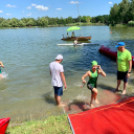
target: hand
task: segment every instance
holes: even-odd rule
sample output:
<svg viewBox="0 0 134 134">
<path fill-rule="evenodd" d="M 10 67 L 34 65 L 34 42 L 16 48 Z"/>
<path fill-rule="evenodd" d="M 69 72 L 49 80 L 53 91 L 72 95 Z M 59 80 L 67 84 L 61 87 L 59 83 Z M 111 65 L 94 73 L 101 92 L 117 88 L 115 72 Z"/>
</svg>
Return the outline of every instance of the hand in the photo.
<svg viewBox="0 0 134 134">
<path fill-rule="evenodd" d="M 127 73 L 127 78 L 131 77 L 130 76 L 130 73 Z"/>
<path fill-rule="evenodd" d="M 3 68 L 5 67 L 3 66 L 2 66 Z"/>
<path fill-rule="evenodd" d="M 97 66 L 99 70 L 102 70 L 100 65 Z"/>
<path fill-rule="evenodd" d="M 81 81 L 85 84 L 86 82 L 86 80 Z"/>
<path fill-rule="evenodd" d="M 65 83 L 64 86 L 65 90 L 67 87 L 67 85 Z"/>
</svg>

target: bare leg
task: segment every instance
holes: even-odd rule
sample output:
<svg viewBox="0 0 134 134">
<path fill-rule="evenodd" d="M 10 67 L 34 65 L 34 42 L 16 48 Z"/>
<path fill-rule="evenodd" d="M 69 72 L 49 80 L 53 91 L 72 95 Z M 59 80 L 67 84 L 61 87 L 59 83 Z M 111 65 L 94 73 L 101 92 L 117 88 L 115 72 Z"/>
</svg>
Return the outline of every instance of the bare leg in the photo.
<svg viewBox="0 0 134 134">
<path fill-rule="evenodd" d="M 94 92 L 93 95 L 94 100 L 96 104 L 99 104 L 99 101 L 97 99 L 98 90 L 95 88 L 94 87 L 92 91 Z"/>
<path fill-rule="evenodd" d="M 117 80 L 117 84 L 116 91 L 120 90 L 119 89 L 120 83 L 121 85 L 121 80 Z"/>
<path fill-rule="evenodd" d="M 55 99 L 57 106 L 65 106 L 65 104 L 62 104 L 61 101 L 61 96 L 59 96 L 55 94 Z"/>
<path fill-rule="evenodd" d="M 126 94 L 126 90 L 128 83 L 127 82 L 125 83 L 124 81 L 124 88 L 122 94 L 125 95 Z"/>
<path fill-rule="evenodd" d="M 0 78 L 4 78 L 3 77 L 0 73 Z"/>
<path fill-rule="evenodd" d="M 91 97 L 90 106 L 91 108 L 95 107 L 93 105 L 94 93 L 91 93 Z"/>
</svg>

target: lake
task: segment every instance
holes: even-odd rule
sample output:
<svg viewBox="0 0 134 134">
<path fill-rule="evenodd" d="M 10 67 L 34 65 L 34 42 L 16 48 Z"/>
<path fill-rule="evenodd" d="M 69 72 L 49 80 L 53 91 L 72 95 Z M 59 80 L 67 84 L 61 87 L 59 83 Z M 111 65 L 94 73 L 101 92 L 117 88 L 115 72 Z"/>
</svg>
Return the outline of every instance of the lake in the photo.
<svg viewBox="0 0 134 134">
<path fill-rule="evenodd" d="M 75 35 L 78 36 L 82 35 L 85 36 L 92 36 L 91 42 L 97 45 L 83 46 L 57 46 L 57 44 L 70 43 L 70 42 L 63 41 L 61 40 L 63 33 L 66 37 L 66 31 L 67 27 L 28 28 L 2 29 L 0 29 L 0 59 L 6 68 L 2 68 L 2 72 L 6 72 L 5 73 L 6 78 L 0 80 L 0 118 L 7 117 L 11 117 L 12 121 L 16 121 L 34 119 L 41 119 L 51 115 L 55 115 L 64 113 L 62 108 L 56 108 L 53 97 L 53 88 L 51 85 L 51 79 L 49 71 L 49 63 L 53 61 L 57 54 L 62 54 L 64 58 L 62 63 L 64 67 L 67 85 L 67 90 L 65 90 L 62 99 L 65 102 L 71 102 L 74 100 L 84 100 L 85 98 L 90 99 L 90 91 L 85 87 L 80 89 L 81 81 L 81 76 L 87 71 L 91 69 L 91 60 L 97 60 L 107 74 L 107 78 L 100 77 L 98 83 L 99 95 L 99 99 L 102 100 L 105 95 L 103 94 L 104 89 L 116 88 L 116 62 L 105 56 L 99 53 L 100 45 L 104 45 L 116 50 L 115 46 L 118 42 L 122 41 L 126 43 L 126 47 L 134 56 L 134 27 L 115 27 L 111 28 L 108 26 L 82 26 L 80 31 L 75 31 Z M 133 80 L 133 77 L 129 79 Z M 131 81 L 130 84 L 134 84 Z M 110 35 L 110 30 L 112 32 Z M 71 35 L 71 32 L 68 33 Z"/>
</svg>

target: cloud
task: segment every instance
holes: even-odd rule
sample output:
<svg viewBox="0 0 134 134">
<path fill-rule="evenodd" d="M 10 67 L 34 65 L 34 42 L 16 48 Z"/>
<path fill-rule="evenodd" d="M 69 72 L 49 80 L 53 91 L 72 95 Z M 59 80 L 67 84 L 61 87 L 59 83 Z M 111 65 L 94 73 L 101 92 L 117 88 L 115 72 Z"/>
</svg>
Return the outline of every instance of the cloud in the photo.
<svg viewBox="0 0 134 134">
<path fill-rule="evenodd" d="M 109 2 L 109 4 L 112 4 L 112 2 Z"/>
<path fill-rule="evenodd" d="M 31 8 L 31 6 L 29 6 L 26 8 L 30 10 Z"/>
<path fill-rule="evenodd" d="M 0 9 L 0 13 L 3 13 L 2 9 L 1 11 Z"/>
<path fill-rule="evenodd" d="M 72 1 L 67 3 L 74 4 L 79 4 L 79 2 L 77 1 Z"/>
<path fill-rule="evenodd" d="M 62 10 L 62 8 L 56 8 L 56 10 Z"/>
<path fill-rule="evenodd" d="M 25 12 L 23 9 L 22 13 L 26 13 Z"/>
<path fill-rule="evenodd" d="M 5 6 L 8 7 L 15 8 L 17 6 L 8 4 Z"/>
<path fill-rule="evenodd" d="M 10 16 L 12 15 L 8 13 L 5 15 Z"/>
<path fill-rule="evenodd" d="M 45 11 L 49 9 L 48 7 L 44 7 L 43 5 L 38 5 L 34 7 L 39 10 Z"/>
<path fill-rule="evenodd" d="M 33 14 L 31 13 L 30 13 L 25 16 L 31 16 Z"/>
<path fill-rule="evenodd" d="M 37 4 L 33 4 L 35 3 L 31 4 L 31 6 L 37 6 Z"/>
</svg>

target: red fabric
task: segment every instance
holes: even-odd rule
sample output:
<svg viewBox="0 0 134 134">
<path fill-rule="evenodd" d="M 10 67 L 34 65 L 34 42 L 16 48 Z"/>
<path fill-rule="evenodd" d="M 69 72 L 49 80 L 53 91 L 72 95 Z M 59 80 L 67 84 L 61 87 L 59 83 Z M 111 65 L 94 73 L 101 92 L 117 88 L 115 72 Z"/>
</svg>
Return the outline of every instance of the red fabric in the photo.
<svg viewBox="0 0 134 134">
<path fill-rule="evenodd" d="M 105 55 L 106 55 L 114 59 L 116 59 L 117 55 L 117 51 L 116 51 L 104 46 L 105 45 L 101 45 L 100 49 L 98 50 Z M 134 67 L 134 56 L 132 56 L 132 64 Z"/>
<path fill-rule="evenodd" d="M 5 132 L 9 123 L 10 119 L 11 118 L 4 118 L 0 119 L 0 134 L 5 134 Z"/>
<path fill-rule="evenodd" d="M 87 112 L 82 112 L 78 114 L 72 114 L 68 115 L 69 121 L 70 119 L 70 124 L 75 134 L 133 134 L 134 132 L 134 97 L 132 97 L 128 99 L 117 104 L 115 104 L 104 106 L 90 110 L 86 111 Z"/>
</svg>

